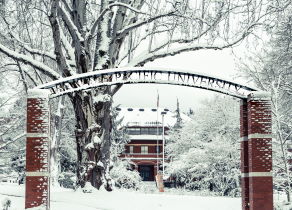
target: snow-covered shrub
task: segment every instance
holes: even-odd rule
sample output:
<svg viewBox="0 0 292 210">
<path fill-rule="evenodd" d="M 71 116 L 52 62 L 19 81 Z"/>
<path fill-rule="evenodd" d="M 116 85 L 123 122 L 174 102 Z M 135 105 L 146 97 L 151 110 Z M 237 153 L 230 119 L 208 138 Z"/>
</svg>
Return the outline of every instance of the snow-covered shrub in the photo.
<svg viewBox="0 0 292 210">
<path fill-rule="evenodd" d="M 292 210 L 292 203 L 288 202 L 275 202 L 274 207 L 275 210 Z"/>
<path fill-rule="evenodd" d="M 140 176 L 138 172 L 134 170 L 130 170 L 129 167 L 129 162 L 125 161 L 116 161 L 114 165 L 112 170 L 110 172 L 111 176 L 114 181 L 116 187 L 120 188 L 131 189 L 139 189 L 141 186 L 142 181 Z"/>
<path fill-rule="evenodd" d="M 9 210 L 9 207 L 11 207 L 11 200 L 9 198 L 5 198 L 4 200 L 3 198 L 2 205 L 3 210 Z"/>
<path fill-rule="evenodd" d="M 118 119 L 118 112 L 115 107 L 112 112 L 112 116 L 113 120 L 111 136 L 112 141 L 111 150 L 111 155 L 113 167 L 110 171 L 110 175 L 114 182 L 116 187 L 120 188 L 133 189 L 137 189 L 141 187 L 141 183 L 142 181 L 140 176 L 138 172 L 137 171 L 129 170 L 131 169 L 130 164 L 128 161 L 124 160 L 125 161 L 120 160 L 119 155 L 124 151 L 125 147 L 126 144 L 130 141 L 129 137 L 125 131 L 125 127 L 122 127 L 122 123 L 123 117 L 122 119 Z"/>
<path fill-rule="evenodd" d="M 170 138 L 166 146 L 166 150 L 170 161 L 166 168 L 168 174 L 175 178 L 176 183 L 178 187 L 183 187 L 190 190 L 208 190 L 219 195 L 228 196 L 239 196 L 240 192 L 239 177 L 240 173 L 239 168 L 240 159 L 238 139 L 239 139 L 239 104 L 227 98 L 216 98 L 211 101 L 206 101 L 202 108 L 194 115 L 194 120 L 185 124 L 179 129 L 175 129 L 170 132 Z"/>
<path fill-rule="evenodd" d="M 70 172 L 64 172 L 60 173 L 60 174 L 58 178 L 58 181 L 61 187 L 74 189 L 75 187 L 76 179 L 76 175 L 74 173 Z"/>
</svg>

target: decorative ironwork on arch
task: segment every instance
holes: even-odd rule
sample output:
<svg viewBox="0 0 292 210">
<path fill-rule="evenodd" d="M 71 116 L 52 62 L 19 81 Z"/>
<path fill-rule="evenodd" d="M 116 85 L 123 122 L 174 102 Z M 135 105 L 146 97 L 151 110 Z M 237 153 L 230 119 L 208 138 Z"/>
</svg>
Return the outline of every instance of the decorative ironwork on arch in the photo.
<svg viewBox="0 0 292 210">
<path fill-rule="evenodd" d="M 252 91 L 257 91 L 258 89 L 250 87 L 225 79 L 216 77 L 211 75 L 182 70 L 173 69 L 155 68 L 130 67 L 126 68 L 118 68 L 98 71 L 90 72 L 60 79 L 55 81 L 50 82 L 35 88 L 42 89 L 49 89 L 52 91 L 51 98 L 58 97 L 58 96 L 75 92 L 103 86 L 127 84 L 139 84 L 143 83 L 164 84 L 186 86 L 210 90 L 243 99 Z"/>
</svg>

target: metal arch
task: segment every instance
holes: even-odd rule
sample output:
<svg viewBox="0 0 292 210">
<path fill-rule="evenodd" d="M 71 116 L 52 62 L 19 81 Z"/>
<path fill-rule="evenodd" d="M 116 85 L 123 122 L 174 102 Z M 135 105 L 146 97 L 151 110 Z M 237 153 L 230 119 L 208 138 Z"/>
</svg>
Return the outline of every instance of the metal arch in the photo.
<svg viewBox="0 0 292 210">
<path fill-rule="evenodd" d="M 119 68 L 104 70 L 90 72 L 76 75 L 76 76 L 67 77 L 38 86 L 35 88 L 42 89 L 51 89 L 53 93 L 52 92 L 51 98 L 58 97 L 58 96 L 88 89 L 105 86 L 123 84 L 140 84 L 144 83 L 176 85 L 194 87 L 209 90 L 240 98 L 247 98 L 247 95 L 252 91 L 258 91 L 258 89 L 234 82 L 226 79 L 215 77 L 211 75 L 193 72 L 191 71 L 174 69 L 154 68 L 130 67 L 126 68 Z"/>
</svg>

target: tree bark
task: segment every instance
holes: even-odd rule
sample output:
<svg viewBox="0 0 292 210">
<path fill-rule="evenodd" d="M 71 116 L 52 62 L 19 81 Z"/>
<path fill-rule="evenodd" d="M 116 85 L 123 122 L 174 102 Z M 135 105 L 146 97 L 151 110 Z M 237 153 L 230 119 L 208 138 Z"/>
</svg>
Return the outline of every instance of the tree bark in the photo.
<svg viewBox="0 0 292 210">
<path fill-rule="evenodd" d="M 62 126 L 62 122 L 64 111 L 64 96 L 63 96 L 61 97 L 60 97 L 58 102 L 57 111 L 54 117 L 54 132 L 51 143 L 51 148 L 50 153 L 51 151 L 50 162 L 51 178 L 51 182 L 52 186 L 58 186 L 58 178 L 60 171 L 60 163 L 59 152 L 59 148 L 61 137 Z"/>
<path fill-rule="evenodd" d="M 83 187 L 85 186 L 86 182 L 90 182 L 92 186 L 96 187 L 98 190 L 102 185 L 108 191 L 112 191 L 112 182 L 109 174 L 110 168 L 110 148 L 111 144 L 110 137 L 110 133 L 112 126 L 110 114 L 111 110 L 112 102 L 110 94 L 110 87 L 106 87 L 104 88 L 99 88 L 86 93 L 78 93 L 72 100 L 77 121 L 75 135 L 76 133 L 77 159 L 77 174 L 78 180 L 77 185 Z"/>
</svg>

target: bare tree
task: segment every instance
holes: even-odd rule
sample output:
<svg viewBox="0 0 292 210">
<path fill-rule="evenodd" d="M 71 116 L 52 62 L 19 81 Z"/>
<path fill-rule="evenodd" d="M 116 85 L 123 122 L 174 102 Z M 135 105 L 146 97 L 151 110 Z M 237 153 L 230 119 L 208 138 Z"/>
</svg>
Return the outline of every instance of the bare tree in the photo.
<svg viewBox="0 0 292 210">
<path fill-rule="evenodd" d="M 26 1 L 6 0 L 5 5 L 5 11 L 1 16 L 0 24 L 2 29 L 0 36 L 0 52 L 7 56 L 5 63 L 12 70 L 20 73 L 28 88 L 44 82 L 91 71 L 100 71 L 104 69 L 125 66 L 142 66 L 146 63 L 161 58 L 185 52 L 208 49 L 219 50 L 237 45 L 257 27 L 265 22 L 270 14 L 277 11 L 277 2 L 265 0 L 235 1 L 225 0 L 199 0 L 195 1 L 181 0 L 163 0 L 159 1 L 151 0 L 56 0 L 46 1 L 42 0 Z M 97 188 L 103 185 L 108 191 L 112 189 L 111 179 L 109 175 L 111 119 L 110 115 L 113 95 L 120 89 L 120 85 L 99 88 L 88 91 L 82 91 L 67 95 L 73 104 L 76 120 L 77 169 L 78 184 L 83 187 L 87 181 Z M 110 77 L 104 79 L 111 81 Z M 84 84 L 74 84 L 80 86 Z"/>
</svg>

